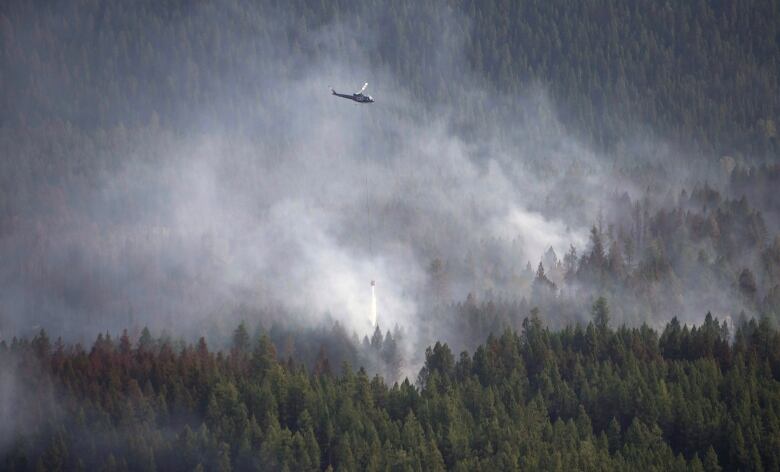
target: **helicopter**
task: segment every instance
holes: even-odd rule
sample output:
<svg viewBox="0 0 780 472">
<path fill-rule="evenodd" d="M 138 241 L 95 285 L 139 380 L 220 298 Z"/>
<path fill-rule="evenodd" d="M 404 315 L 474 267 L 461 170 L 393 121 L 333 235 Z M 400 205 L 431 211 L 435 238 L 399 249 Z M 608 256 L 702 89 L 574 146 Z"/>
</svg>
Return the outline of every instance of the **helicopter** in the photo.
<svg viewBox="0 0 780 472">
<path fill-rule="evenodd" d="M 374 103 L 374 99 L 369 95 L 364 95 L 363 93 L 366 89 L 368 85 L 367 81 L 359 91 L 350 95 L 338 93 L 332 88 L 331 89 L 332 94 L 336 96 L 352 100 L 359 103 Z"/>
</svg>

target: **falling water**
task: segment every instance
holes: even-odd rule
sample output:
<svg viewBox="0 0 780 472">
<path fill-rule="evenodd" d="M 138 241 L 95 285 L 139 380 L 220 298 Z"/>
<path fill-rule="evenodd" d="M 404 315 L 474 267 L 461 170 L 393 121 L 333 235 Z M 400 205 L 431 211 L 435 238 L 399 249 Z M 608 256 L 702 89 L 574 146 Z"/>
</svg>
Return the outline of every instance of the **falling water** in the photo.
<svg viewBox="0 0 780 472">
<path fill-rule="evenodd" d="M 371 302 L 370 319 L 372 328 L 377 326 L 377 306 L 375 290 L 375 281 L 371 280 Z"/>
</svg>

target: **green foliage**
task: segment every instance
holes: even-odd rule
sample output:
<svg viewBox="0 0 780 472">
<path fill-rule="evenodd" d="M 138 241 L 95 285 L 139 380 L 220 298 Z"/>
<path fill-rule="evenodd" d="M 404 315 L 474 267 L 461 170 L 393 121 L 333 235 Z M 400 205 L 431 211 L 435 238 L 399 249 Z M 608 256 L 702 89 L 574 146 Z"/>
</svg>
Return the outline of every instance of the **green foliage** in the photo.
<svg viewBox="0 0 780 472">
<path fill-rule="evenodd" d="M 599 297 L 594 304 L 591 311 L 594 324 L 599 331 L 605 334 L 609 326 L 610 319 L 609 314 L 609 308 L 606 299 L 603 297 Z"/>
<path fill-rule="evenodd" d="M 243 75 L 261 65 L 263 55 L 247 56 L 246 51 L 268 51 L 268 45 L 313 61 L 335 45 L 344 55 L 369 56 L 375 69 L 390 68 L 416 99 L 432 102 L 466 96 L 470 82 L 455 80 L 450 69 L 442 66 L 451 47 L 461 48 L 464 58 L 455 64 L 482 78 L 487 89 L 510 93 L 543 82 L 564 111 L 565 123 L 581 130 L 583 136 L 601 148 L 609 148 L 637 122 L 680 143 L 690 143 L 717 156 L 735 153 L 769 155 L 778 150 L 776 125 L 780 111 L 778 5 L 771 0 L 726 2 L 711 0 L 687 3 L 558 0 L 418 2 L 321 2 L 309 0 L 245 2 L 227 0 L 217 5 L 198 3 L 195 10 L 182 1 L 142 2 L 143 7 L 129 8 L 120 0 L 99 5 L 86 0 L 70 2 L 69 8 L 13 0 L 5 2 L 0 14 L 4 43 L 0 69 L 15 72 L 4 75 L 1 100 L 4 105 L 2 122 L 14 125 L 69 122 L 84 130 L 94 126 L 134 125 L 151 121 L 164 124 L 197 110 L 204 100 L 218 93 L 230 108 L 243 99 L 219 84 L 247 81 Z M 344 12 L 349 12 L 348 27 L 329 41 L 311 40 L 325 26 L 342 21 Z M 480 116 L 497 104 L 490 102 L 481 108 L 464 110 Z M 57 77 L 57 94 L 47 93 L 51 77 Z M 295 63 L 279 73 L 294 74 Z M 354 41 L 370 34 L 373 41 Z M 250 86 L 240 92 L 259 92 Z M 38 28 L 29 32 L 32 21 Z"/>
<path fill-rule="evenodd" d="M 238 353 L 245 354 L 249 352 L 250 346 L 250 338 L 245 322 L 242 321 L 239 325 L 234 332 L 233 337 L 233 349 Z"/>
<path fill-rule="evenodd" d="M 114 349 L 110 335 L 100 335 L 89 353 L 76 346 L 61 346 L 52 352 L 41 349 L 43 333 L 33 343 L 19 340 L 0 352 L 0 363 L 20 378 L 28 379 L 29 397 L 18 407 L 27 410 L 29 425 L 1 460 L 5 470 L 86 470 L 387 470 L 506 470 L 529 469 L 558 470 L 696 470 L 775 469 L 780 463 L 780 335 L 766 318 L 737 325 L 732 344 L 724 324 L 708 314 L 702 325 L 688 327 L 674 318 L 659 336 L 648 327 L 610 329 L 604 299 L 594 303 L 596 341 L 600 355 L 594 355 L 586 332 L 579 328 L 552 332 L 543 326 L 536 313 L 524 321 L 521 336 L 509 330 L 490 338 L 471 355 L 463 352 L 456 361 L 447 344 L 438 343 L 427 350 L 418 388 L 406 381 L 389 387 L 378 376 L 370 381 L 364 371 L 347 369 L 339 376 L 308 373 L 291 362 L 280 363 L 268 335 L 261 335 L 247 365 L 236 361 L 233 356 L 209 352 L 203 340 L 174 352 L 163 338 L 157 351 L 144 348 Z M 52 404 L 54 390 L 64 395 Z"/>
</svg>

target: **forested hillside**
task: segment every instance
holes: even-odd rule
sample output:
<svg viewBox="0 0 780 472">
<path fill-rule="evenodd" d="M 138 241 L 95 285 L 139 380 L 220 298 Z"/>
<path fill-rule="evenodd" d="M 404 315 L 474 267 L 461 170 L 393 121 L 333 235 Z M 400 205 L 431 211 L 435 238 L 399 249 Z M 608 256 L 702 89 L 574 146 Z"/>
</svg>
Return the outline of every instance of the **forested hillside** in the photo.
<svg viewBox="0 0 780 472">
<path fill-rule="evenodd" d="M 138 313 L 165 311 L 169 325 L 210 283 L 205 280 L 231 259 L 248 257 L 218 253 L 222 247 L 237 248 L 235 221 L 220 221 L 198 208 L 209 228 L 181 228 L 182 189 L 201 188 L 200 154 L 217 161 L 219 215 L 247 207 L 259 228 L 278 195 L 262 187 L 274 186 L 273 163 L 314 158 L 300 143 L 309 142 L 327 160 L 346 154 L 356 181 L 334 182 L 338 195 L 350 198 L 356 208 L 307 195 L 361 221 L 337 224 L 369 252 L 385 241 L 408 244 L 445 303 L 490 293 L 511 299 L 529 298 L 542 249 L 529 250 L 524 234 L 492 234 L 491 213 L 501 208 L 487 194 L 474 222 L 449 221 L 418 203 L 424 188 L 451 189 L 461 165 L 438 161 L 430 174 L 408 183 L 399 169 L 378 169 L 401 176 L 389 195 L 371 193 L 370 177 L 358 169 L 366 160 L 383 164 L 405 154 L 412 162 L 427 158 L 427 143 L 388 122 L 409 121 L 426 137 L 436 132 L 422 124 L 444 120 L 449 139 L 464 141 L 473 164 L 500 161 L 499 174 L 512 172 L 545 185 L 541 190 L 509 175 L 515 194 L 495 196 L 538 212 L 567 230 L 539 237 L 535 245 L 557 246 L 544 262 L 547 277 L 562 290 L 576 264 L 580 282 L 620 298 L 619 319 L 633 322 L 711 310 L 723 315 L 771 313 L 778 293 L 772 260 L 761 262 L 776 239 L 776 165 L 760 166 L 778 155 L 775 120 L 780 112 L 778 7 L 774 1 L 704 2 L 672 8 L 653 2 L 371 2 L 358 5 L 339 2 L 69 2 L 65 4 L 9 1 L 0 6 L 0 102 L 0 250 L 8 261 L 0 276 L 5 281 L 4 312 L 61 312 L 91 320 L 121 314 L 124 326 L 135 323 Z M 328 131 L 328 135 L 361 143 L 355 150 L 333 152 L 307 135 L 311 131 L 292 110 L 315 116 L 330 80 L 347 75 L 358 83 L 370 75 L 382 95 L 371 120 L 352 112 L 360 132 Z M 597 225 L 602 246 L 590 262 L 564 258 L 572 243 L 578 256 L 592 252 L 588 229 Z M 709 178 L 718 202 L 688 202 L 688 195 Z M 726 298 L 698 292 L 705 306 L 686 306 L 691 291 L 714 286 Z M 462 191 L 463 199 L 447 218 L 462 218 L 477 196 Z M 571 308 L 542 311 L 568 313 L 565 323 L 588 308 L 579 301 Z M 461 238 L 448 246 L 438 237 L 443 228 Z M 293 168 L 285 172 L 317 176 L 319 170 Z M 670 296 L 659 296 L 653 286 L 667 286 Z M 453 168 L 456 176 L 441 177 L 441 169 Z M 214 139 L 230 144 L 211 151 Z M 136 288 L 137 280 L 155 281 Z M 283 191 L 295 192 L 297 181 Z"/>
<path fill-rule="evenodd" d="M 454 307 L 455 317 L 451 309 L 433 310 L 440 324 L 432 324 L 432 333 L 446 329 L 454 322 L 460 324 L 449 341 L 462 340 L 465 346 L 472 347 L 491 332 L 497 332 L 507 325 L 519 329 L 521 319 L 508 315 L 538 307 L 551 324 L 560 328 L 572 320 L 585 321 L 587 314 L 582 308 L 582 300 L 608 294 L 613 301 L 615 318 L 632 326 L 653 320 L 658 323 L 675 315 L 695 312 L 695 306 L 703 306 L 734 319 L 742 313 L 762 313 L 775 320 L 780 308 L 780 239 L 777 235 L 776 221 L 767 224 L 762 212 L 751 207 L 746 198 L 730 199 L 708 185 L 681 192 L 669 206 L 656 207 L 645 200 L 634 201 L 626 194 L 615 195 L 607 200 L 611 209 L 602 222 L 591 227 L 588 242 L 583 249 L 571 245 L 566 253 L 557 254 L 551 247 L 535 266 L 529 264 L 524 268 L 507 263 L 505 267 L 496 264 L 496 270 L 526 295 L 519 302 L 510 296 L 486 297 L 473 294 Z M 451 289 L 448 278 L 461 271 L 473 270 L 473 261 L 488 256 L 481 254 L 473 254 L 463 260 L 451 262 L 446 269 L 434 264 L 430 269 L 434 292 L 443 300 Z M 754 181 L 748 192 L 775 205 L 771 192 Z M 774 179 L 773 168 L 752 173 L 764 179 Z M 480 317 L 469 316 L 469 312 L 478 303 L 485 309 Z M 731 185 L 742 186 L 741 179 L 755 180 L 737 172 Z M 775 218 L 776 211 L 769 211 L 770 218 Z"/>
<path fill-rule="evenodd" d="M 555 332 L 545 328 L 535 312 L 524 319 L 521 331 L 492 336 L 472 353 L 454 354 L 445 342 L 429 347 L 417 381 L 391 384 L 347 365 L 331 366 L 324 351 L 311 371 L 283 357 L 266 333 L 250 341 L 244 326 L 236 330 L 231 351 L 211 352 L 205 340 L 176 348 L 166 339 L 155 340 L 146 331 L 138 340 L 101 334 L 90 349 L 51 341 L 43 331 L 33 339 L 0 344 L 0 362 L 14 367 L 5 380 L 12 380 L 14 405 L 0 429 L 9 445 L 1 466 L 6 470 L 433 470 L 776 470 L 780 464 L 780 334 L 765 321 L 740 323 L 734 332 L 709 314 L 701 326 L 688 327 L 673 319 L 660 333 L 648 327 L 611 329 L 607 302 L 602 298 L 592 307 L 593 322 Z M 15 423 L 26 433 L 20 438 L 7 433 Z"/>
<path fill-rule="evenodd" d="M 170 121 L 201 106 L 236 106 L 242 98 L 221 88 L 239 83 L 242 94 L 254 80 L 244 74 L 253 70 L 260 56 L 246 56 L 246 48 L 259 53 L 281 38 L 312 60 L 333 49 L 348 55 L 367 55 L 375 68 L 390 68 L 415 96 L 432 104 L 438 101 L 457 102 L 474 84 L 462 78 L 474 73 L 481 86 L 497 92 L 517 92 L 536 82 L 549 88 L 567 123 L 607 150 L 641 125 L 691 150 L 715 155 L 769 156 L 778 153 L 777 124 L 780 114 L 780 10 L 772 0 L 704 1 L 676 6 L 650 1 L 512 1 L 341 2 L 198 2 L 94 2 L 86 0 L 65 4 L 7 1 L 0 7 L 3 41 L 0 57 L 3 125 L 27 126 L 64 120 L 79 128 L 109 127 L 119 123 L 130 125 L 147 122 L 152 114 Z M 310 34 L 332 22 L 342 23 L 358 37 L 376 34 L 377 38 L 367 44 L 354 44 L 352 38 L 336 35 L 312 41 Z M 451 48 L 463 46 L 469 68 L 454 75 L 439 56 L 451 54 Z M 269 21 L 270 15 L 282 15 L 286 21 L 280 25 Z M 441 29 L 447 29 L 447 44 L 440 43 Z M 213 103 L 215 96 L 230 98 L 227 103 Z M 456 15 L 455 26 L 445 26 Z M 289 63 L 290 72 L 301 64 Z"/>
<path fill-rule="evenodd" d="M 775 0 L 670 2 L 602 0 L 196 1 L 170 0 L 3 0 L 0 11 L 0 470 L 780 470 L 780 144 L 780 3 Z M 366 81 L 375 103 L 359 104 L 331 95 L 329 87 L 350 94 Z"/>
</svg>

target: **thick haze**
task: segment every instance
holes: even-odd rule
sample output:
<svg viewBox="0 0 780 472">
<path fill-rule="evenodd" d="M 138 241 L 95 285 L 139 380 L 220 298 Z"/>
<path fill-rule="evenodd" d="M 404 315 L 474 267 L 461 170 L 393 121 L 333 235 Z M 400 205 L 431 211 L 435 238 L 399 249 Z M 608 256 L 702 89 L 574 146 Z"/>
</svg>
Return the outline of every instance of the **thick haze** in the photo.
<svg viewBox="0 0 780 472">
<path fill-rule="evenodd" d="M 529 287 L 518 282 L 530 261 L 534 269 L 547 249 L 552 246 L 560 258 L 573 243 L 581 251 L 587 247 L 588 231 L 606 205 L 606 197 L 626 191 L 633 197 L 641 197 L 644 183 L 632 184 L 619 170 L 614 157 L 598 157 L 559 123 L 561 108 L 549 102 L 542 83 L 514 94 L 499 96 L 468 70 L 459 39 L 470 22 L 449 11 L 438 11 L 422 47 L 432 49 L 423 80 L 431 82 L 431 98 L 418 102 L 391 67 L 373 67 L 372 56 L 382 49 L 382 34 L 371 25 L 381 25 L 381 10 L 356 23 L 344 17 L 299 34 L 291 44 L 287 14 L 263 12 L 257 29 L 229 31 L 213 41 L 231 41 L 240 67 L 221 74 L 219 63 L 202 79 L 202 102 L 188 103 L 191 112 L 162 123 L 150 112 L 148 125 L 126 129 L 122 124 L 97 132 L 95 140 L 73 139 L 71 148 L 53 150 L 32 138 L 12 137 L 22 143 L 20 159 L 27 153 L 54 152 L 58 159 L 82 153 L 106 157 L 104 168 L 83 170 L 97 176 L 93 187 L 71 186 L 69 193 L 51 195 L 45 181 L 27 192 L 38 197 L 32 208 L 14 208 L 19 216 L 29 211 L 43 216 L 33 224 L 22 218 L 0 241 L 8 262 L 0 291 L 2 337 L 27 333 L 41 325 L 71 339 L 91 339 L 98 332 L 147 325 L 186 336 L 215 331 L 228 334 L 240 319 L 339 320 L 360 335 L 369 333 L 370 280 L 377 280 L 379 322 L 384 328 L 396 323 L 414 333 L 429 301 L 463 301 L 469 293 L 515 299 L 528 295 Z M 175 41 L 176 21 L 191 24 L 218 22 L 231 12 L 204 6 L 175 21 L 162 31 L 154 46 L 168 64 L 170 81 L 192 78 L 197 70 L 165 53 L 168 42 Z M 626 153 L 635 156 L 671 154 L 647 133 L 625 138 Z M 361 105 L 331 96 L 328 87 L 347 94 L 367 81 L 376 104 Z M 459 81 L 469 92 L 465 96 L 437 97 L 436 81 Z M 47 83 L 50 101 L 66 109 L 72 90 L 55 82 Z M 489 119 L 464 115 L 464 102 L 491 111 Z M 45 50 L 55 46 L 26 39 L 32 49 Z M 66 43 L 77 24 L 58 32 Z M 313 58 L 307 51 L 326 44 L 325 52 Z M 136 113 L 147 104 L 141 99 L 127 110 Z M 434 279 L 441 267 L 446 268 L 446 283 Z M 671 188 L 688 176 L 670 177 Z M 24 97 L 12 106 L 24 113 Z M 22 38 L 25 25 L 12 28 Z M 145 64 L 136 64 L 135 73 L 142 73 Z M 68 132 L 68 124 L 50 133 Z"/>
<path fill-rule="evenodd" d="M 473 19 L 434 3 L 371 2 L 346 10 L 294 2 L 277 7 L 276 0 L 204 2 L 35 2 L 13 0 L 0 6 L 0 191 L 0 348 L 14 344 L 0 368 L 0 454 L 10 450 L 18 437 L 37 435 L 71 393 L 46 375 L 32 378 L 14 336 L 33 338 L 32 351 L 62 348 L 57 339 L 90 346 L 98 333 L 127 331 L 134 344 L 146 325 L 157 339 L 207 339 L 212 351 L 226 348 L 239 323 L 246 320 L 251 337 L 266 328 L 279 356 L 319 368 L 323 353 L 334 370 L 345 361 L 391 381 L 418 377 L 426 346 L 441 339 L 455 351 L 468 350 L 507 327 L 520 331 L 534 307 L 551 328 L 589 321 L 596 296 L 608 299 L 612 324 L 664 326 L 673 316 L 685 323 L 700 323 L 708 311 L 731 326 L 740 314 L 764 315 L 780 308 L 780 250 L 778 201 L 773 187 L 780 179 L 780 167 L 755 170 L 748 156 L 703 156 L 722 141 L 698 142 L 724 123 L 742 123 L 758 115 L 756 149 L 778 149 L 775 122 L 762 106 L 732 107 L 709 99 L 732 82 L 723 79 L 704 94 L 696 87 L 708 78 L 676 75 L 688 68 L 687 55 L 651 35 L 649 42 L 662 45 L 642 65 L 664 79 L 625 83 L 627 58 L 645 52 L 633 42 L 617 55 L 559 44 L 546 54 L 517 54 L 526 37 L 542 44 L 578 36 L 571 30 L 560 35 L 525 8 L 514 10 L 524 21 L 493 25 L 472 8 Z M 689 147 L 655 134 L 659 128 L 641 121 L 652 115 L 667 125 L 688 120 L 680 134 L 696 134 Z M 330 94 L 356 92 L 365 81 L 376 103 L 358 104 Z M 693 118 L 716 108 L 721 112 L 706 128 Z M 379 333 L 372 324 L 371 281 L 375 281 Z M 639 34 L 625 21 L 623 37 L 605 33 L 616 44 Z M 582 89 L 567 80 L 596 68 Z M 757 68 L 735 82 L 743 85 L 766 75 Z M 585 117 L 599 123 L 587 132 L 573 127 Z M 710 57 L 724 77 L 733 63 Z M 625 121 L 604 129 L 620 112 L 625 109 Z M 393 60 L 411 51 L 424 60 Z M 586 37 L 603 12 L 593 11 Z M 668 103 L 680 94 L 697 102 Z M 506 61 L 525 62 L 510 74 Z M 514 49 L 484 49 L 506 41 Z M 730 42 L 718 48 L 739 57 Z M 744 125 L 733 135 L 742 139 L 750 129 Z M 669 90 L 655 98 L 651 85 Z M 670 67 L 682 54 L 685 67 Z M 484 50 L 495 57 L 475 59 Z"/>
</svg>

